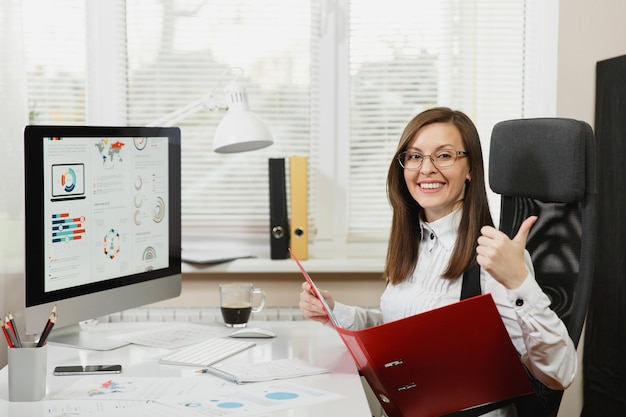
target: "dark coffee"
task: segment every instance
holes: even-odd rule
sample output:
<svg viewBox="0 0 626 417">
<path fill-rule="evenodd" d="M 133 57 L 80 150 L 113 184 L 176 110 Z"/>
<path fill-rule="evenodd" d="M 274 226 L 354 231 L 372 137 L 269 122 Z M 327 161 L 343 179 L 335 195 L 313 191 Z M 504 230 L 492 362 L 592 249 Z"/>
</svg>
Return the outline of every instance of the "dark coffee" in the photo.
<svg viewBox="0 0 626 417">
<path fill-rule="evenodd" d="M 222 306 L 221 310 L 224 321 L 227 325 L 232 325 L 236 326 L 241 325 L 245 325 L 249 320 L 251 314 L 252 308 L 250 305 L 245 306 L 240 304 L 230 304 L 232 305 Z"/>
</svg>

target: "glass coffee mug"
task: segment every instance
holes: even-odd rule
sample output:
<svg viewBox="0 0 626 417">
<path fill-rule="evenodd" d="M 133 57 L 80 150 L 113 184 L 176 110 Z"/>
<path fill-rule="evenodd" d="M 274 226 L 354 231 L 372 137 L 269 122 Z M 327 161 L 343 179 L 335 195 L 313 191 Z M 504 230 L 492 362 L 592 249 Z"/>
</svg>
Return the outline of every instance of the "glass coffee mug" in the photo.
<svg viewBox="0 0 626 417">
<path fill-rule="evenodd" d="M 221 311 L 225 325 L 229 327 L 245 327 L 250 318 L 251 313 L 261 312 L 265 304 L 265 292 L 261 289 L 257 288 L 251 283 L 243 282 L 245 283 L 224 283 L 220 284 L 220 302 Z M 255 298 L 258 303 L 254 306 Z"/>
</svg>

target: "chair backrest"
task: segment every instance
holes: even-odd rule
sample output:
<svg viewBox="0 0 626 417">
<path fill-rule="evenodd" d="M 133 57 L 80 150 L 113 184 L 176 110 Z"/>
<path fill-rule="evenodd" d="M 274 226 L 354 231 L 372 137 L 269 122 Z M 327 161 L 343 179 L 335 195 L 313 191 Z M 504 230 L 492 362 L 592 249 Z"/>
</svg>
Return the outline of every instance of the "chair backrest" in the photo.
<svg viewBox="0 0 626 417">
<path fill-rule="evenodd" d="M 551 307 L 564 322 L 575 345 L 579 342 L 588 306 L 594 269 L 596 184 L 595 153 L 595 141 L 591 127 L 586 122 L 561 118 L 539 118 L 504 121 L 495 125 L 492 134 L 489 161 L 489 181 L 491 189 L 501 196 L 500 229 L 511 237 L 516 234 L 522 221 L 531 215 L 537 215 L 538 219 L 528 236 L 527 249 L 531 254 L 538 283 L 551 300 Z M 532 413 L 532 417 L 556 416 L 562 396 L 562 391 L 551 391 L 547 394 L 548 407 L 542 415 Z"/>
</svg>

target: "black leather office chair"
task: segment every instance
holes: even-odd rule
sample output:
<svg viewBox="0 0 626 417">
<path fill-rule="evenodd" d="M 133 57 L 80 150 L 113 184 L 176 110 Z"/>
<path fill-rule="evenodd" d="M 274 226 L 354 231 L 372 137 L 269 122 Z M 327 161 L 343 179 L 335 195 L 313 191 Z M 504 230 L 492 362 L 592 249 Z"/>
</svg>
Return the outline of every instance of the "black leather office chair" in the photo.
<svg viewBox="0 0 626 417">
<path fill-rule="evenodd" d="M 595 158 L 595 143 L 592 129 L 587 123 L 571 119 L 555 118 L 506 120 L 497 124 L 492 133 L 489 161 L 489 182 L 492 190 L 501 195 L 500 229 L 511 237 L 516 234 L 522 221 L 532 214 L 539 216 L 528 237 L 527 248 L 533 260 L 537 281 L 552 301 L 551 307 L 563 320 L 575 345 L 579 342 L 588 307 L 594 268 L 596 181 Z M 520 417 L 551 417 L 557 415 L 563 392 L 548 390 L 544 392 L 546 403 L 543 410 L 520 410 Z"/>
</svg>

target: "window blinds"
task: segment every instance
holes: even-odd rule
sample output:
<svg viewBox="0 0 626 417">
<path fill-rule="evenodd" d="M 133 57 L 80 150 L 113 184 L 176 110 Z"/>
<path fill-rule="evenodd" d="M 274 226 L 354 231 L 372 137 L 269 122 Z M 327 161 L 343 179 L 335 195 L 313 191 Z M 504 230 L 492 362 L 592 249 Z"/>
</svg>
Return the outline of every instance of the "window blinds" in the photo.
<svg viewBox="0 0 626 417">
<path fill-rule="evenodd" d="M 98 29 L 125 31 L 126 46 L 113 48 L 122 56 L 112 61 L 125 75 L 106 82 L 123 85 L 125 99 L 106 105 L 102 111 L 123 114 L 128 125 L 145 125 L 211 92 L 216 100 L 222 102 L 223 72 L 233 65 L 245 69 L 240 82 L 247 90 L 250 108 L 267 122 L 276 143 L 270 148 L 242 154 L 223 155 L 212 153 L 212 137 L 223 113 L 203 111 L 180 123 L 183 140 L 182 161 L 183 233 L 208 237 L 229 235 L 245 239 L 267 235 L 269 227 L 268 158 L 309 155 L 309 228 L 311 241 L 332 235 L 335 242 L 383 242 L 388 236 L 390 213 L 385 188 L 386 174 L 403 127 L 416 113 L 430 106 L 443 105 L 466 111 L 479 127 L 486 156 L 491 128 L 497 121 L 524 116 L 527 74 L 526 57 L 528 53 L 526 1 L 464 0 L 366 1 L 218 0 L 206 1 L 116 0 L 120 5 Z M 87 25 L 83 0 L 57 0 L 53 6 L 42 0 L 23 0 L 24 33 L 30 109 L 35 123 L 86 124 L 87 77 L 94 77 L 94 51 L 88 47 L 92 25 Z M 330 232 L 321 236 L 315 233 L 321 225 Z M 331 43 L 325 35 L 335 30 Z M 99 63 L 106 76 L 106 63 Z"/>
<path fill-rule="evenodd" d="M 387 172 L 403 129 L 410 119 L 424 109 L 439 105 L 461 110 L 468 114 L 477 125 L 487 154 L 491 127 L 497 121 L 521 116 L 523 107 L 524 47 L 524 1 L 518 1 L 438 1 L 418 0 L 408 4 L 401 0 L 389 0 L 384 3 L 385 13 L 381 13 L 380 7 L 369 2 L 351 1 L 350 6 L 350 137 L 350 232 L 355 239 L 361 235 L 369 239 L 378 231 L 380 238 L 385 238 L 391 215 L 387 202 L 385 184 Z"/>
<path fill-rule="evenodd" d="M 22 3 L 25 61 L 27 77 L 27 87 L 30 123 L 43 124 L 84 124 L 86 115 L 85 103 L 86 91 L 86 64 L 85 11 L 84 2 L 72 0 L 61 0 L 53 2 L 37 1 L 23 1 Z"/>
<path fill-rule="evenodd" d="M 241 67 L 245 72 L 239 81 L 247 91 L 250 109 L 266 120 L 276 143 L 268 149 L 242 154 L 221 155 L 212 152 L 212 140 L 215 129 L 224 114 L 204 111 L 180 123 L 183 138 L 182 155 L 183 228 L 207 235 L 216 234 L 234 235 L 267 234 L 269 229 L 268 157 L 287 157 L 292 154 L 311 155 L 311 85 L 315 63 L 311 62 L 311 37 L 313 20 L 308 2 L 279 1 L 225 0 L 202 2 L 143 0 L 128 2 L 129 123 L 144 124 L 181 107 L 213 90 L 215 100 L 225 105 L 222 91 L 229 79 L 221 80 L 222 73 L 232 66 Z"/>
</svg>

